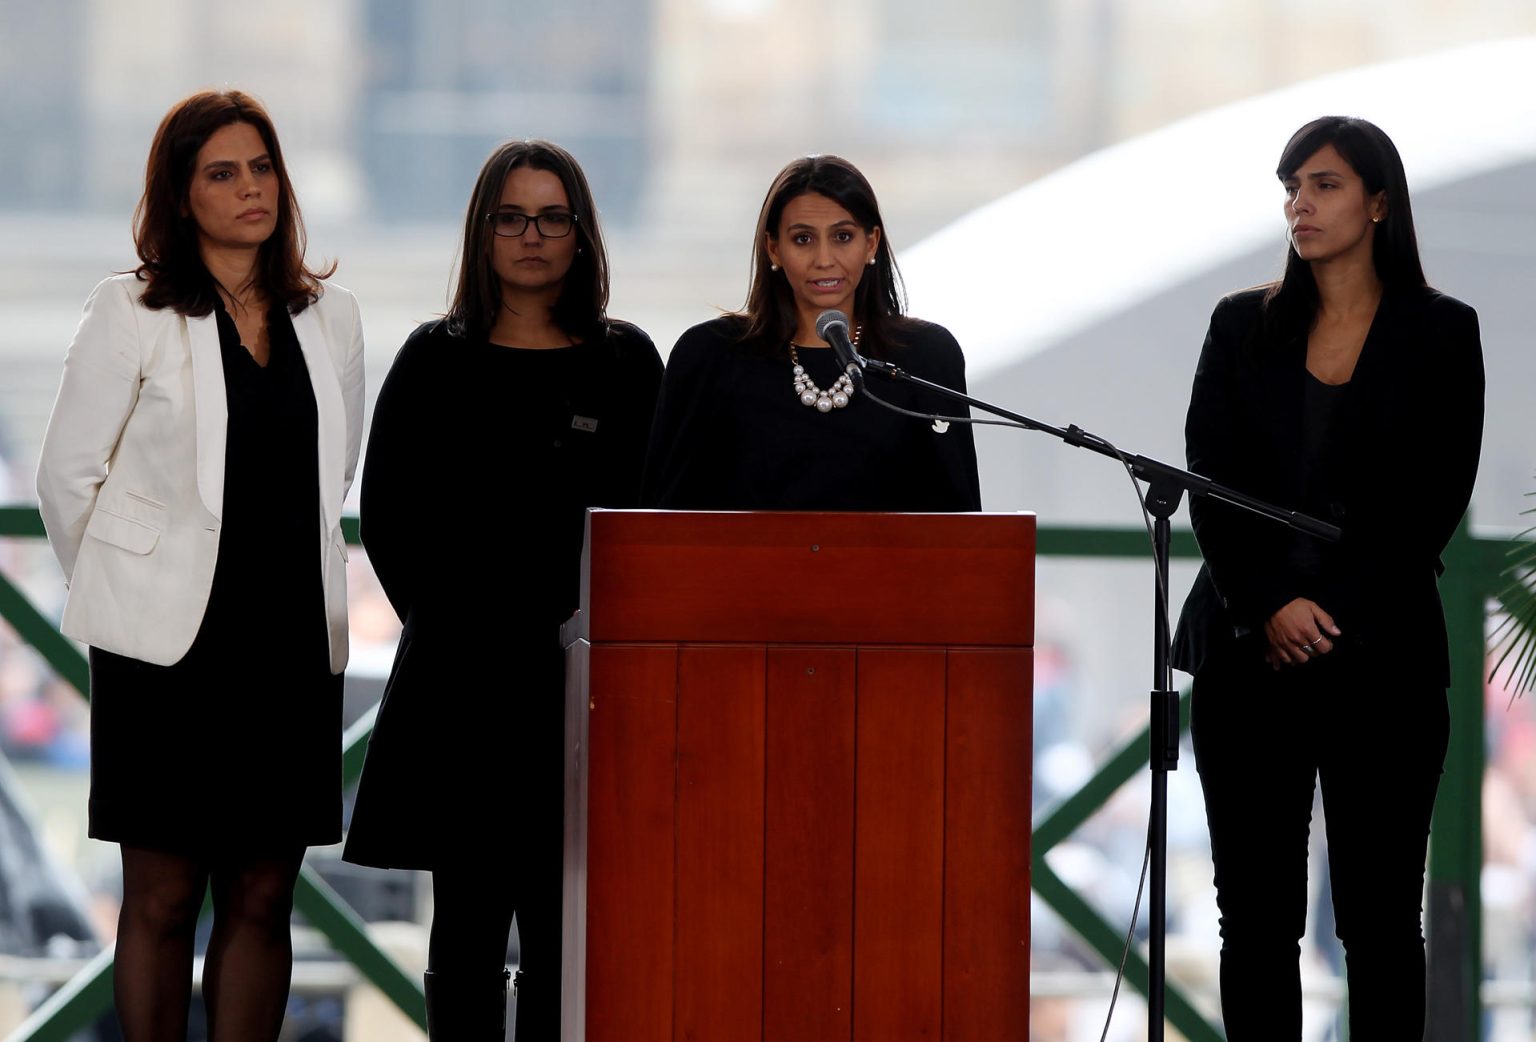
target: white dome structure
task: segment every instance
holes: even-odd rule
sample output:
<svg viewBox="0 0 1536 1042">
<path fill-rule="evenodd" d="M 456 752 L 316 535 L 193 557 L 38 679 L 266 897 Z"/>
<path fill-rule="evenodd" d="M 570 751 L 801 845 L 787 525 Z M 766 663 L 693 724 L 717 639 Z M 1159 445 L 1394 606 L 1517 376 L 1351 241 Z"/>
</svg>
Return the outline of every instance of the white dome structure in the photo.
<svg viewBox="0 0 1536 1042">
<path fill-rule="evenodd" d="M 1193 371 L 1211 310 L 1221 294 L 1277 277 L 1284 259 L 1283 195 L 1272 171 L 1293 130 L 1322 114 L 1358 115 L 1379 124 L 1395 141 L 1405 160 L 1424 266 L 1432 284 L 1478 308 L 1488 380 L 1484 452 L 1472 513 L 1479 527 L 1514 528 L 1536 482 L 1536 51 L 1536 36 L 1497 42 L 1333 75 L 1208 112 L 1089 156 L 979 209 L 901 255 L 913 314 L 948 325 L 966 349 L 973 395 L 1058 426 L 1074 423 L 1133 451 L 1182 465 L 1184 419 Z M 1044 559 L 1038 581 L 1041 640 L 1062 647 L 1079 669 L 1081 713 L 1142 712 L 1149 673 L 1151 578 L 1147 561 L 1071 566 Z M 1142 519 L 1125 475 L 1110 459 L 1069 448 L 1046 436 L 984 426 L 977 433 L 985 508 L 1034 510 L 1043 526 L 1085 523 L 1139 528 Z M 1194 570 L 1186 562 L 1176 568 L 1171 591 L 1175 612 Z M 1414 510 L 1413 488 L 1403 489 L 1404 510 Z M 1186 506 L 1173 521 L 1187 527 Z"/>
<path fill-rule="evenodd" d="M 911 294 L 912 312 L 949 326 L 965 347 L 973 376 L 990 374 L 1180 283 L 1269 246 L 1278 260 L 1284 243 L 1280 188 L 1271 171 L 1289 134 L 1312 118 L 1327 114 L 1362 116 L 1390 134 L 1403 156 L 1414 196 L 1536 160 L 1536 37 L 1523 37 L 1335 74 L 1206 112 L 1083 158 L 971 213 L 903 253 L 901 263 Z M 1435 259 L 1433 242 L 1424 244 L 1427 265 Z"/>
</svg>

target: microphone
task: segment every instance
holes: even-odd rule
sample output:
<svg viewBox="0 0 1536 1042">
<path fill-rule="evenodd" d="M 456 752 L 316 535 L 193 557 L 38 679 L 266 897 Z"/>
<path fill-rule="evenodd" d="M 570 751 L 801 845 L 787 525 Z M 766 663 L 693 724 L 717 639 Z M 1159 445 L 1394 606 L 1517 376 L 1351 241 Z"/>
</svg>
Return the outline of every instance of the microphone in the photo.
<svg viewBox="0 0 1536 1042">
<path fill-rule="evenodd" d="M 815 329 L 817 336 L 829 343 L 836 354 L 841 369 L 846 371 L 851 364 L 860 371 L 866 366 L 866 360 L 857 352 L 850 339 L 847 315 L 837 309 L 829 309 L 822 312 L 816 320 Z"/>
</svg>

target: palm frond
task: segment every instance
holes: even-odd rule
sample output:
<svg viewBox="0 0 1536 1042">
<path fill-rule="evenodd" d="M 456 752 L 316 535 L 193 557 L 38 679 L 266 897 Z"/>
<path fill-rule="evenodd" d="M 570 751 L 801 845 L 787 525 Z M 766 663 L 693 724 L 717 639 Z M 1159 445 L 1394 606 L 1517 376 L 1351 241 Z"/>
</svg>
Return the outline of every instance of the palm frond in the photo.
<svg viewBox="0 0 1536 1042">
<path fill-rule="evenodd" d="M 1489 637 L 1496 657 L 1489 675 L 1491 680 L 1509 664 L 1508 684 L 1515 696 L 1536 688 L 1536 527 L 1524 532 L 1512 542 L 1508 563 L 1502 573 L 1510 582 L 1496 594 L 1500 618 Z M 1536 514 L 1536 507 L 1521 513 Z"/>
</svg>

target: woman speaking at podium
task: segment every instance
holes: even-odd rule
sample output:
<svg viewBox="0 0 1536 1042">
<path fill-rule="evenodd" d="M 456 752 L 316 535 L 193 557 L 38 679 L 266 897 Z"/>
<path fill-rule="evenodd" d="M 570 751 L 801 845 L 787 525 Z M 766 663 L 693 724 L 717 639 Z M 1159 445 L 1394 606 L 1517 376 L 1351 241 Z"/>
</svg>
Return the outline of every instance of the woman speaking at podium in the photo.
<svg viewBox="0 0 1536 1042">
<path fill-rule="evenodd" d="M 936 425 L 883 408 L 840 369 L 833 352 L 816 331 L 818 316 L 832 308 L 848 316 L 852 340 L 861 354 L 891 361 L 915 375 L 961 391 L 965 389 L 963 353 L 943 327 L 904 316 L 899 276 L 873 191 L 861 173 L 843 158 L 824 154 L 794 160 L 778 174 L 763 204 L 754 236 L 751 283 L 744 309 L 686 330 L 668 359 L 646 464 L 645 505 L 692 510 L 838 510 L 943 512 L 980 510 L 980 494 L 971 424 Z M 932 414 L 965 415 L 962 407 L 913 386 L 871 376 L 868 390 L 903 409 Z"/>
<path fill-rule="evenodd" d="M 1337 931 L 1346 953 L 1352 1039 L 1418 1040 L 1424 1035 L 1425 964 L 1420 908 L 1428 828 L 1447 743 L 1448 643 L 1436 584 L 1439 556 L 1469 503 L 1480 452 L 1484 383 L 1477 317 L 1471 308 L 1428 287 L 1421 267 L 1402 161 L 1385 133 L 1363 120 L 1326 116 L 1294 133 L 1279 161 L 1290 247 L 1281 281 L 1226 297 L 1215 308 L 1196 373 L 1186 427 L 1189 468 L 1222 484 L 1340 526 L 1338 543 L 1323 542 L 1231 507 L 1196 498 L 1190 509 L 1205 563 L 1188 598 L 1175 642 L 1175 666 L 1193 673 L 1193 739 L 1209 820 L 1222 934 L 1221 989 L 1226 1031 L 1232 1042 L 1301 1037 L 1299 945 L 1306 924 L 1308 834 L 1314 787 L 1320 779 Z"/>
</svg>

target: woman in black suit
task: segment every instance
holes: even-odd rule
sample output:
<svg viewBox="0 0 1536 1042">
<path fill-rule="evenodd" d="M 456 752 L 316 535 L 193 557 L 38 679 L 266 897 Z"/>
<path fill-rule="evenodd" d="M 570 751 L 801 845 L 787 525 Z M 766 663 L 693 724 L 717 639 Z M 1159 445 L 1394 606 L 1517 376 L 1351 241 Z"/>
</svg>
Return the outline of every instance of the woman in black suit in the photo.
<svg viewBox="0 0 1536 1042">
<path fill-rule="evenodd" d="M 662 365 L 650 338 L 637 327 L 607 317 L 608 265 L 595 204 L 582 169 L 565 149 L 545 141 L 512 141 L 498 148 L 483 166 L 468 209 L 457 290 L 447 317 L 420 326 L 403 344 L 380 391 L 370 432 L 361 493 L 362 541 L 404 629 L 368 751 L 344 855 L 360 865 L 432 870 L 435 901 L 426 982 L 429 1031 L 434 1039 L 500 1039 L 506 1005 L 506 952 L 514 914 L 519 936 L 517 1040 L 554 1040 L 559 1030 L 562 875 L 563 662 L 558 628 L 576 610 L 585 508 L 634 506 Z"/>
<path fill-rule="evenodd" d="M 1322 542 L 1221 504 L 1193 501 L 1192 518 L 1205 563 L 1187 600 L 1176 639 L 1175 664 L 1194 674 L 1193 737 L 1209 820 L 1222 934 L 1221 989 L 1226 1030 L 1231 1041 L 1300 1038 L 1299 942 L 1305 928 L 1307 842 L 1314 784 L 1321 779 L 1337 932 L 1346 949 L 1352 1038 L 1418 1040 L 1423 1034 L 1425 964 L 1420 908 L 1429 821 L 1447 744 L 1448 643 L 1438 593 L 1439 555 L 1463 515 L 1473 487 L 1481 443 L 1483 375 L 1477 317 L 1471 308 L 1428 287 L 1421 268 L 1402 161 L 1386 134 L 1364 120 L 1327 116 L 1301 127 L 1286 144 L 1278 167 L 1291 246 L 1280 282 L 1226 297 L 1215 308 L 1196 374 L 1186 428 L 1189 468 L 1223 483 L 1339 525 L 1339 542 Z"/>
</svg>

